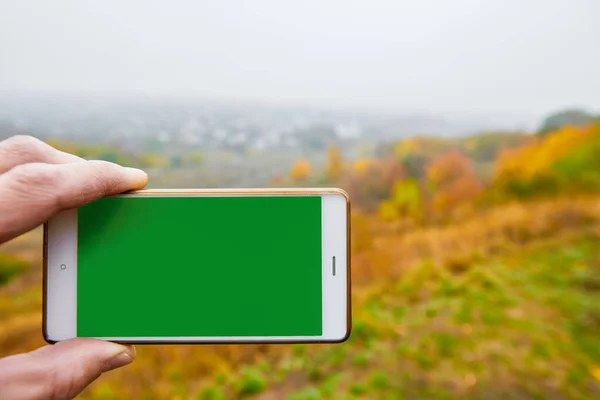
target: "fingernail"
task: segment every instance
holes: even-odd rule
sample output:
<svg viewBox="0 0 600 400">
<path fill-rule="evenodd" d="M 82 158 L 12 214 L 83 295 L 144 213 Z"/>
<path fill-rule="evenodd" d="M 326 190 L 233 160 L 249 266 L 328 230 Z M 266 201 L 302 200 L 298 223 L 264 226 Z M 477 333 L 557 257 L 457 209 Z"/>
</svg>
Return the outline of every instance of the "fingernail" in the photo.
<svg viewBox="0 0 600 400">
<path fill-rule="evenodd" d="M 126 365 L 131 363 L 133 360 L 133 358 L 131 354 L 127 352 L 123 352 L 112 358 L 105 363 L 104 373 L 105 372 L 106 372 Z"/>
</svg>

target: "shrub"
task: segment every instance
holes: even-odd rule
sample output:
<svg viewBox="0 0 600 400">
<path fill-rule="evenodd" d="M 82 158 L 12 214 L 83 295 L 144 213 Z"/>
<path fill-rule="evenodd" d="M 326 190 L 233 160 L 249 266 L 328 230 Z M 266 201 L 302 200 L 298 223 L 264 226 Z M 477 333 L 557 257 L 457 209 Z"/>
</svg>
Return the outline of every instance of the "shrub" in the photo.
<svg viewBox="0 0 600 400">
<path fill-rule="evenodd" d="M 255 369 L 247 368 L 242 371 L 238 389 L 238 393 L 240 397 L 245 396 L 249 396 L 257 394 L 263 391 L 266 387 L 266 380 L 261 372 Z"/>
<path fill-rule="evenodd" d="M 11 279 L 26 269 L 28 265 L 25 261 L 17 257 L 4 253 L 0 253 L 0 285 L 7 283 Z"/>
</svg>

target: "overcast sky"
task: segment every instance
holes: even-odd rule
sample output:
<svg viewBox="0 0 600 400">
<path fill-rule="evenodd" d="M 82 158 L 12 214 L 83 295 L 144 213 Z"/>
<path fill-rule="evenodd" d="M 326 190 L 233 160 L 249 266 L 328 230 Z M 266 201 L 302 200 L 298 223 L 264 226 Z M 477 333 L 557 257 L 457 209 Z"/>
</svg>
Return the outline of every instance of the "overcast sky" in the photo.
<svg viewBox="0 0 600 400">
<path fill-rule="evenodd" d="M 392 0 L 256 0 L 64 1 L 0 0 L 0 91 L 62 91 L 188 95 L 219 99 L 256 100 L 281 103 L 398 112 L 423 112 L 443 114 L 509 115 L 535 118 L 561 107 L 579 106 L 600 112 L 600 0 L 414 0 L 410 1 Z"/>
</svg>

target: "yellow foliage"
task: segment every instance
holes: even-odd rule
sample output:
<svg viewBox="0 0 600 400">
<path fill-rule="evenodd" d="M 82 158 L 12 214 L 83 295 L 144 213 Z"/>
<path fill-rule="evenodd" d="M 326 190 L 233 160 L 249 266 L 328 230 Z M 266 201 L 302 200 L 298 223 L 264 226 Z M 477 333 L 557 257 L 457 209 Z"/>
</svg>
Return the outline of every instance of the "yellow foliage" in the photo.
<svg viewBox="0 0 600 400">
<path fill-rule="evenodd" d="M 519 148 L 501 151 L 497 159 L 495 165 L 494 177 L 496 181 L 502 180 L 503 181 L 518 178 L 523 179 L 528 179 L 543 174 L 548 171 L 555 162 L 571 152 L 575 148 L 580 146 L 586 142 L 595 132 L 598 127 L 593 125 L 588 127 L 584 127 L 566 126 L 547 136 L 541 141 L 538 137 L 534 138 L 527 144 Z"/>
<path fill-rule="evenodd" d="M 332 147 L 328 149 L 327 160 L 327 174 L 330 179 L 335 180 L 339 178 L 343 171 L 343 159 L 341 151 L 338 147 Z"/>
<path fill-rule="evenodd" d="M 410 219 L 417 222 L 422 216 L 421 207 L 421 192 L 418 183 L 414 180 L 402 180 L 396 182 L 393 186 L 391 199 L 382 201 L 379 207 L 378 215 L 382 220 L 389 221 L 398 220 L 402 218 Z"/>
<path fill-rule="evenodd" d="M 308 160 L 297 160 L 292 166 L 290 173 L 291 179 L 296 182 L 307 179 L 311 174 L 311 166 Z"/>
<path fill-rule="evenodd" d="M 398 220 L 400 216 L 399 211 L 393 201 L 388 200 L 384 200 L 380 205 L 378 212 L 378 217 L 385 221 L 391 221 Z"/>
<path fill-rule="evenodd" d="M 394 154 L 399 157 L 401 157 L 407 154 L 419 152 L 421 148 L 419 138 L 408 138 L 397 143 L 394 147 Z"/>
<path fill-rule="evenodd" d="M 364 175 L 369 169 L 373 163 L 370 159 L 361 158 L 361 159 L 356 160 L 353 164 L 353 172 L 358 175 Z"/>
<path fill-rule="evenodd" d="M 410 179 L 397 182 L 394 185 L 392 193 L 392 200 L 401 213 L 406 217 L 417 219 L 421 217 L 421 191 L 418 184 L 415 180 Z"/>
<path fill-rule="evenodd" d="M 600 366 L 593 366 L 591 369 L 591 373 L 594 378 L 599 381 L 600 381 Z"/>
<path fill-rule="evenodd" d="M 448 209 L 450 204 L 450 200 L 448 194 L 445 192 L 440 192 L 434 196 L 431 202 L 431 207 L 434 211 L 439 212 Z"/>
</svg>

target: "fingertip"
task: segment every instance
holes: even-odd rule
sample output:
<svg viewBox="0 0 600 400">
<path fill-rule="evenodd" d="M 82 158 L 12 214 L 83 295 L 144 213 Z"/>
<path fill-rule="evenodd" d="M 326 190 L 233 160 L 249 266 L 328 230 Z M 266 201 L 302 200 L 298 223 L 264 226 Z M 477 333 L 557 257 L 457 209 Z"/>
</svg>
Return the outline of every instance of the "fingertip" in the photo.
<svg viewBox="0 0 600 400">
<path fill-rule="evenodd" d="M 132 359 L 135 359 L 137 354 L 137 351 L 135 346 L 133 345 L 124 345 L 124 347 L 128 350 L 126 350 Z"/>
<path fill-rule="evenodd" d="M 104 354 L 105 357 L 110 357 L 123 352 L 129 352 L 133 346 L 121 344 L 105 340 L 92 338 L 73 338 L 58 342 L 54 345 L 44 347 L 51 349 L 61 349 L 62 351 L 66 351 L 66 349 L 73 350 L 80 352 L 99 354 Z M 135 355 L 135 348 L 133 351 L 133 355 Z"/>
<path fill-rule="evenodd" d="M 148 176 L 146 172 L 142 170 L 135 168 L 128 167 L 124 167 L 128 176 L 132 183 L 132 186 L 137 189 L 142 188 L 147 184 L 148 180 Z"/>
<path fill-rule="evenodd" d="M 105 372 L 128 365 L 134 361 L 136 356 L 136 348 L 132 345 L 122 345 L 124 351 L 109 359 L 105 362 L 103 371 Z"/>
<path fill-rule="evenodd" d="M 105 366 L 104 364 L 103 372 L 107 372 L 127 365 L 133 362 L 134 359 L 129 353 L 125 352 L 120 354 L 106 361 Z"/>
<path fill-rule="evenodd" d="M 102 362 L 101 370 L 105 372 L 114 369 L 124 366 L 132 362 L 136 356 L 136 350 L 133 345 L 121 344 L 104 340 L 88 338 L 75 338 L 60 342 L 53 346 L 46 346 L 51 349 L 53 348 L 61 353 L 65 358 L 65 354 L 78 355 L 78 357 L 94 359 Z"/>
<path fill-rule="evenodd" d="M 131 346 L 93 338 L 74 338 L 43 347 L 28 354 L 27 361 L 24 365 L 24 372 L 21 377 L 28 379 L 27 385 L 40 393 L 36 398 L 58 398 L 62 399 L 73 398 L 103 373 L 129 364 L 135 359 L 135 348 Z"/>
</svg>

